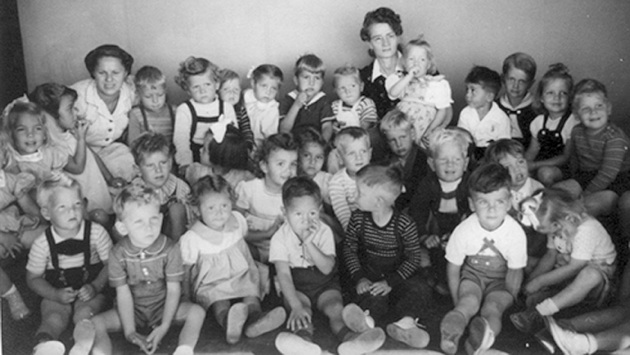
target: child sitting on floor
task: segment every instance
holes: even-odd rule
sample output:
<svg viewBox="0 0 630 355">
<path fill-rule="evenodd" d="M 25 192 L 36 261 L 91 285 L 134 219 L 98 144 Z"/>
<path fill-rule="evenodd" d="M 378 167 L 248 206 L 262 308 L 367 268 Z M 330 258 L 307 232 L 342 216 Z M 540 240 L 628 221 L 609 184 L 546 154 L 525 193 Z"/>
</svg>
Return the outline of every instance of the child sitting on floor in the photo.
<svg viewBox="0 0 630 355">
<path fill-rule="evenodd" d="M 372 99 L 366 97 L 361 94 L 363 90 L 364 85 L 360 77 L 359 70 L 355 67 L 351 65 L 346 65 L 336 69 L 334 73 L 334 87 L 339 99 L 332 102 L 332 108 L 335 119 L 333 126 L 335 131 L 345 127 L 355 126 L 369 129 L 376 124 L 378 119 L 375 105 Z"/>
<path fill-rule="evenodd" d="M 526 238 L 522 228 L 508 213 L 511 207 L 510 187 L 511 179 L 508 170 L 496 163 L 488 163 L 477 168 L 471 175 L 468 182 L 471 207 L 475 212 L 454 229 L 446 247 L 447 271 L 449 287 L 455 308 L 445 315 L 440 325 L 441 337 L 441 348 L 445 353 L 453 355 L 457 352 L 459 341 L 468 324 L 469 334 L 465 344 L 467 353 L 482 354 L 491 347 L 502 328 L 502 313 L 511 306 L 518 296 L 527 260 Z"/>
</svg>

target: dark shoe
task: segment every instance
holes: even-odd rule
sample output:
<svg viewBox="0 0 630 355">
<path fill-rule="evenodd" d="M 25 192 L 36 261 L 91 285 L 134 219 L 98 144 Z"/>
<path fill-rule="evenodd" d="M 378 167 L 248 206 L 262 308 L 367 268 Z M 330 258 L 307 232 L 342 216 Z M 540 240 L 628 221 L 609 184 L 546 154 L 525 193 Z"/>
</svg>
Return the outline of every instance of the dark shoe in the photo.
<svg viewBox="0 0 630 355">
<path fill-rule="evenodd" d="M 527 334 L 533 334 L 539 331 L 545 326 L 543 317 L 534 309 L 529 309 L 524 311 L 516 313 L 510 315 L 510 319 L 514 326 L 520 331 Z"/>
</svg>

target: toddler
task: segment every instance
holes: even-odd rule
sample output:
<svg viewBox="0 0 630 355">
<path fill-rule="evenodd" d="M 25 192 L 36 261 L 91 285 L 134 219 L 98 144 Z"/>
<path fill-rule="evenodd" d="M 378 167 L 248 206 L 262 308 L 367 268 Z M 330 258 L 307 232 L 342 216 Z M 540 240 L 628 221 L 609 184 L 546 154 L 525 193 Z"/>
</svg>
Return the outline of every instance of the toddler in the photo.
<svg viewBox="0 0 630 355">
<path fill-rule="evenodd" d="M 263 140 L 274 134 L 278 133 L 279 119 L 279 104 L 276 97 L 283 80 L 283 74 L 279 67 L 272 64 L 264 64 L 256 67 L 248 77 L 251 82 L 251 88 L 244 91 L 243 98 L 250 120 L 256 147 L 260 147 Z"/>
<path fill-rule="evenodd" d="M 296 63 L 294 73 L 294 82 L 296 86 L 296 90 L 289 92 L 280 103 L 279 109 L 280 115 L 279 131 L 296 133 L 300 130 L 306 127 L 312 127 L 322 134 L 327 143 L 331 139 L 333 131 L 332 126 L 333 114 L 329 99 L 322 90 L 324 80 L 325 68 L 322 60 L 314 54 L 307 54 L 300 57 Z"/>
<path fill-rule="evenodd" d="M 154 189 L 160 200 L 161 207 L 160 211 L 164 217 L 164 223 L 161 231 L 167 236 L 177 241 L 186 230 L 189 221 L 191 221 L 189 208 L 187 202 L 190 192 L 190 188 L 187 183 L 171 173 L 174 150 L 172 142 L 167 141 L 166 137 L 158 133 L 146 132 L 133 142 L 131 150 L 141 175 L 133 180 L 132 184 L 144 186 Z"/>
<path fill-rule="evenodd" d="M 419 327 L 418 318 L 428 316 L 432 304 L 431 293 L 425 282 L 417 272 L 421 264 L 421 250 L 415 223 L 406 215 L 394 210 L 394 204 L 403 186 L 401 173 L 395 168 L 375 165 L 367 165 L 357 172 L 357 202 L 359 210 L 353 212 L 346 230 L 343 249 L 343 259 L 354 288 L 354 304 L 347 305 L 344 311 L 344 319 L 353 331 L 358 331 L 356 324 L 367 326 L 363 309 L 367 310 L 377 323 L 396 321 L 388 324 L 386 328 L 389 336 L 414 348 L 425 348 L 429 342 L 429 334 Z"/>
<path fill-rule="evenodd" d="M 241 93 L 241 87 L 240 76 L 235 72 L 229 69 L 221 69 L 219 72 L 220 83 L 219 88 L 219 96 L 221 100 L 233 105 L 239 129 L 248 145 L 249 151 L 253 150 L 254 144 L 254 136 L 251 127 L 250 121 Z"/>
<path fill-rule="evenodd" d="M 204 58 L 188 57 L 180 66 L 178 75 L 174 80 L 191 98 L 178 106 L 176 113 L 176 121 L 173 139 L 176 149 L 175 160 L 179 166 L 181 176 L 185 176 L 185 169 L 194 162 L 199 162 L 201 149 L 206 132 L 211 129 L 215 134 L 225 131 L 225 127 L 230 124 L 237 125 L 236 116 L 233 106 L 216 96 L 219 86 L 218 67 Z"/>
<path fill-rule="evenodd" d="M 333 175 L 330 181 L 329 188 L 330 197 L 333 210 L 336 217 L 345 231 L 349 221 L 351 213 L 358 208 L 356 204 L 356 173 L 370 162 L 371 152 L 370 140 L 367 131 L 359 127 L 347 127 L 339 131 L 335 139 L 335 145 L 337 149 L 338 158 L 343 162 L 344 167 Z"/>
<path fill-rule="evenodd" d="M 41 215 L 52 224 L 35 240 L 29 253 L 26 278 L 28 287 L 41 297 L 41 323 L 34 337 L 37 344 L 35 354 L 52 354 L 61 344 L 56 341 L 68 325 L 70 318 L 75 325 L 75 348 L 73 352 L 90 345 L 94 337 L 94 330 L 89 321 L 93 314 L 100 312 L 107 302 L 103 292 L 107 284 L 109 254 L 112 247 L 112 242 L 106 230 L 100 225 L 83 219 L 84 203 L 79 183 L 72 179 L 44 180 L 37 189 L 37 201 L 41 209 Z"/>
<path fill-rule="evenodd" d="M 137 71 L 134 80 L 140 101 L 139 105 L 132 108 L 129 113 L 129 121 L 127 142 L 130 146 L 134 140 L 139 137 L 142 133 L 150 131 L 162 134 L 166 137 L 168 141 L 172 141 L 175 118 L 173 107 L 167 102 L 166 93 L 166 78 L 162 72 L 157 68 L 152 66 L 144 66 Z"/>
<path fill-rule="evenodd" d="M 459 340 L 468 324 L 469 331 L 465 346 L 468 353 L 482 354 L 491 347 L 502 326 L 502 313 L 512 305 L 519 292 L 527 259 L 526 238 L 520 224 L 507 214 L 511 207 L 510 189 L 511 179 L 508 170 L 496 163 L 488 163 L 477 168 L 471 175 L 468 182 L 471 205 L 474 213 L 455 228 L 446 246 L 446 251 L 448 283 L 455 308 L 445 315 L 440 325 L 441 337 L 441 349 L 448 354 L 456 354 Z"/>
<path fill-rule="evenodd" d="M 286 328 L 293 333 L 283 332 L 276 337 L 276 346 L 282 354 L 294 354 L 297 349 L 306 354 L 317 355 L 321 353 L 320 347 L 312 342 L 313 329 L 311 308 L 315 307 L 328 317 L 330 328 L 341 343 L 337 350 L 340 355 L 365 353 L 378 349 L 384 342 L 384 333 L 380 328 L 352 330 L 344 322 L 342 311 L 343 307 L 341 289 L 337 272 L 333 232 L 319 217 L 322 200 L 318 186 L 314 181 L 306 177 L 296 177 L 288 180 L 282 188 L 283 210 L 286 221 L 271 239 L 270 261 L 275 264 L 285 305 L 290 312 Z"/>
<path fill-rule="evenodd" d="M 243 238 L 247 232 L 247 222 L 241 214 L 232 210 L 234 194 L 228 182 L 220 176 L 204 176 L 193 186 L 192 203 L 199 215 L 199 220 L 181 237 L 180 244 L 183 263 L 187 271 L 184 283 L 184 295 L 191 294 L 193 300 L 205 309 L 211 308 L 216 320 L 226 331 L 226 339 L 229 344 L 236 344 L 241 337 L 243 327 L 248 320 L 257 320 L 250 323 L 245 332 L 248 337 L 255 337 L 279 327 L 286 318 L 286 313 L 282 307 L 273 310 L 265 317 L 261 317 L 260 292 L 260 278 L 257 267 Z"/>
<path fill-rule="evenodd" d="M 529 147 L 532 136 L 530 130 L 530 124 L 537 115 L 534 105 L 534 99 L 530 91 L 535 81 L 537 66 L 535 61 L 530 55 L 521 52 L 517 52 L 508 56 L 503 62 L 501 79 L 503 86 L 503 93 L 496 101 L 497 105 L 510 117 L 511 137 L 521 142 L 525 147 Z"/>
<path fill-rule="evenodd" d="M 211 131 L 207 132 L 201 152 L 200 163 L 193 163 L 186 172 L 186 181 L 192 186 L 202 177 L 207 175 L 220 176 L 227 180 L 231 187 L 234 188 L 242 181 L 247 181 L 256 178 L 251 171 L 250 161 L 248 151 L 250 145 L 244 138 L 240 130 L 233 126 L 229 125 L 222 140 L 220 142 Z"/>
<path fill-rule="evenodd" d="M 297 144 L 289 133 L 278 133 L 265 140 L 258 152 L 258 165 L 264 177 L 240 182 L 236 187 L 237 202 L 236 206 L 245 215 L 248 225 L 248 232 L 245 238 L 248 243 L 255 259 L 266 263 L 269 258 L 269 243 L 271 238 L 283 222 L 282 211 L 282 185 L 290 178 L 297 174 Z"/>
<path fill-rule="evenodd" d="M 572 131 L 571 136 L 572 147 L 570 161 L 571 180 L 561 182 L 554 186 L 570 190 L 576 196 L 583 195 L 586 208 L 590 215 L 596 216 L 613 212 L 618 197 L 630 189 L 630 155 L 628 151 L 630 144 L 630 140 L 624 131 L 610 121 L 612 106 L 608 99 L 606 87 L 598 81 L 593 79 L 584 79 L 577 84 L 575 88 L 572 108 L 580 122 Z"/>
<path fill-rule="evenodd" d="M 110 216 L 113 212 L 112 207 L 112 200 L 108 185 L 122 184 L 121 178 L 114 178 L 104 164 L 99 164 L 99 157 L 93 153 L 91 149 L 86 148 L 84 133 L 89 124 L 77 118 L 74 104 L 77 98 L 77 93 L 72 89 L 56 83 L 47 83 L 38 86 L 30 95 L 30 99 L 41 107 L 46 115 L 45 123 L 51 142 L 77 162 L 84 162 L 85 166 L 83 172 L 76 174 L 68 173 L 68 175 L 79 183 L 87 202 L 86 208 L 91 220 L 106 226 L 110 226 Z"/>
<path fill-rule="evenodd" d="M 351 65 L 346 65 L 336 69 L 334 73 L 334 87 L 339 99 L 332 102 L 332 110 L 335 118 L 334 125 L 335 131 L 347 126 L 358 126 L 367 130 L 374 126 L 378 120 L 375 104 L 373 100 L 362 95 L 364 85 L 360 77 L 359 69 Z"/>
<path fill-rule="evenodd" d="M 416 193 L 419 182 L 424 178 L 428 171 L 427 160 L 427 156 L 415 142 L 416 132 L 408 115 L 396 108 L 387 113 L 380 122 L 380 129 L 387 142 L 392 153 L 389 162 L 400 167 L 403 173 L 404 185 L 404 190 L 396 200 L 396 208 L 400 211 L 406 211 L 410 204 L 412 198 Z"/>
<path fill-rule="evenodd" d="M 415 141 L 425 149 L 429 136 L 435 128 L 445 126 L 449 123 L 447 119 L 447 112 L 452 102 L 450 84 L 445 80 L 443 75 L 437 75 L 437 68 L 431 46 L 421 36 L 411 41 L 404 47 L 404 58 L 406 73 L 401 78 L 389 77 L 386 84 L 390 98 L 402 100 L 396 106 L 408 116 L 415 131 Z"/>
<path fill-rule="evenodd" d="M 113 247 L 109 261 L 109 284 L 116 289 L 116 307 L 92 318 L 96 334 L 92 351 L 99 354 L 113 354 L 113 348 L 107 332 L 123 331 L 126 340 L 136 345 L 146 354 L 154 354 L 173 322 L 184 323 L 174 355 L 192 355 L 206 315 L 205 310 L 199 305 L 180 300 L 181 285 L 184 273 L 179 246 L 160 232 L 162 217 L 160 210 L 161 201 L 159 195 L 151 188 L 131 185 L 124 188 L 114 199 L 114 208 L 117 217 L 116 226 L 126 237 Z M 150 330 L 148 337 L 138 331 L 143 328 Z"/>
<path fill-rule="evenodd" d="M 546 187 L 561 180 L 568 172 L 567 165 L 571 152 L 571 131 L 578 122 L 572 113 L 570 105 L 570 95 L 573 89 L 573 80 L 564 64 L 559 63 L 550 66 L 549 70 L 543 76 L 538 85 L 537 95 L 542 107 L 543 114 L 536 117 L 530 124 L 531 142 L 525 156 L 530 163 L 530 170 L 535 171 L 538 178 Z"/>
<path fill-rule="evenodd" d="M 467 89 L 466 92 L 466 101 L 468 105 L 461 112 L 457 126 L 467 130 L 471 133 L 474 139 L 476 147 L 475 156 L 476 160 L 481 159 L 486 148 L 492 141 L 504 138 L 510 138 L 510 122 L 508 117 L 498 106 L 494 101 L 500 89 L 501 83 L 499 74 L 485 67 L 475 66 L 469 73 L 465 80 Z"/>
</svg>

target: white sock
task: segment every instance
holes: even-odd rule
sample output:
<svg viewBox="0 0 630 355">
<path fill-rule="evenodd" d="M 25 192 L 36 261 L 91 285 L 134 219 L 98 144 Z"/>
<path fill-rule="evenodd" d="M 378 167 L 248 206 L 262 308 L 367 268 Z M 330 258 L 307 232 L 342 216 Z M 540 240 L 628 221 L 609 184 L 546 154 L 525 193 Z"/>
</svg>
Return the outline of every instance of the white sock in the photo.
<svg viewBox="0 0 630 355">
<path fill-rule="evenodd" d="M 598 351 L 598 346 L 597 341 L 594 335 L 590 333 L 587 333 L 585 334 L 588 340 L 589 345 L 588 354 L 593 354 Z"/>
<path fill-rule="evenodd" d="M 538 312 L 543 316 L 550 316 L 560 311 L 559 310 L 559 309 L 555 303 L 549 298 L 547 298 L 535 307 Z"/>
<path fill-rule="evenodd" d="M 11 287 L 6 293 L 5 293 L 0 296 L 4 298 L 6 297 L 14 292 L 18 291 L 17 290 L 16 286 L 13 283 Z"/>
<path fill-rule="evenodd" d="M 394 324 L 403 329 L 409 329 L 415 327 L 416 327 L 415 321 L 412 317 L 408 316 L 406 316 L 394 323 Z"/>
<path fill-rule="evenodd" d="M 176 349 L 173 355 L 193 355 L 194 353 L 193 348 L 188 345 L 179 345 Z"/>
</svg>

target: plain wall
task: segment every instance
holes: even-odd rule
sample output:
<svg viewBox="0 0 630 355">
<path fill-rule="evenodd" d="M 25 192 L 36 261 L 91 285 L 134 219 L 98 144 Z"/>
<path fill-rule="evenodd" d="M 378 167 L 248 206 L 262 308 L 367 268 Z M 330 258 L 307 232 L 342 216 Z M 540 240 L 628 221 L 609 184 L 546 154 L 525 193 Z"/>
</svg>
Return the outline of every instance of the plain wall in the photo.
<svg viewBox="0 0 630 355">
<path fill-rule="evenodd" d="M 328 69 L 325 91 L 334 95 L 330 81 L 333 69 L 349 61 L 360 67 L 369 63 L 366 43 L 361 42 L 359 33 L 365 12 L 387 5 L 400 14 L 404 30 L 403 42 L 422 33 L 433 46 L 439 69 L 447 77 L 453 90 L 455 118 L 464 105 L 464 78 L 473 64 L 484 65 L 499 71 L 504 58 L 513 52 L 524 51 L 535 57 L 539 67 L 537 78 L 542 76 L 550 63 L 565 62 L 576 80 L 586 77 L 597 78 L 608 87 L 613 105 L 613 118 L 628 131 L 630 107 L 630 0 L 531 0 L 525 1 L 503 0 L 386 1 L 286 0 L 234 0 L 230 1 L 208 0 L 118 0 L 96 1 L 66 0 L 31 0 L 18 2 L 29 91 L 43 82 L 53 81 L 69 84 L 89 76 L 83 64 L 83 58 L 92 48 L 105 43 L 116 43 L 135 56 L 134 71 L 146 64 L 156 65 L 168 76 L 169 96 L 172 103 L 178 103 L 186 97 L 173 80 L 180 62 L 190 55 L 206 57 L 220 66 L 234 69 L 243 77 L 252 66 L 273 62 L 283 70 L 285 77 L 282 94 L 292 89 L 293 64 L 300 54 L 312 51 L 323 59 Z"/>
</svg>

